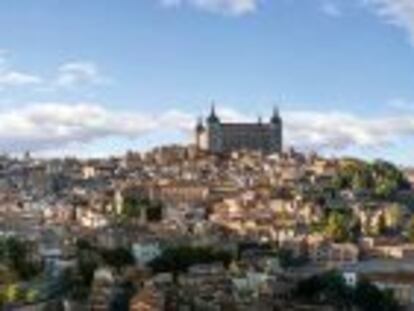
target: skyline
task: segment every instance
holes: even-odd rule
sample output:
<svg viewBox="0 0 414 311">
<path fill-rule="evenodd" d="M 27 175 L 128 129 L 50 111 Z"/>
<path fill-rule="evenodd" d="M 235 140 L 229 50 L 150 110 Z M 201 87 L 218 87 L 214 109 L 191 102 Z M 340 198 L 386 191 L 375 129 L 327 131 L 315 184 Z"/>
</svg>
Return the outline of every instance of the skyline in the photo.
<svg viewBox="0 0 414 311">
<path fill-rule="evenodd" d="M 0 8 L 0 151 L 13 153 L 29 150 L 40 156 L 75 154 L 82 156 L 118 154 L 128 150 L 140 150 L 163 144 L 189 141 L 198 116 L 207 114 L 214 99 L 224 120 L 255 121 L 260 114 L 264 118 L 270 117 L 274 105 L 279 106 L 285 124 L 287 145 L 331 155 L 348 155 L 391 160 L 404 165 L 413 165 L 414 148 L 414 70 L 414 0 L 276 0 L 165 0 L 125 1 L 120 5 L 114 1 L 80 1 L 44 0 L 36 1 L 2 1 Z"/>
</svg>

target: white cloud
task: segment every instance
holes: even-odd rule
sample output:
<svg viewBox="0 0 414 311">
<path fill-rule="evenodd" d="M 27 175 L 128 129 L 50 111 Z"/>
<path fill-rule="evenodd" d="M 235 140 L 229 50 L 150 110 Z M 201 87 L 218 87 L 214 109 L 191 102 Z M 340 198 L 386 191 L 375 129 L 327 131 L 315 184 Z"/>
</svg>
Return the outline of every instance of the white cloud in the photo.
<svg viewBox="0 0 414 311">
<path fill-rule="evenodd" d="M 353 0 L 358 4 L 362 3 L 367 8 L 371 10 L 386 22 L 407 31 L 410 36 L 412 44 L 414 45 L 414 0 Z M 239 16 L 255 12 L 261 3 L 265 3 L 265 0 L 155 0 L 160 2 L 164 7 L 173 7 L 190 6 L 198 9 L 216 13 L 223 13 L 227 15 Z M 321 12 L 326 15 L 332 17 L 340 17 L 343 13 L 339 5 L 349 1 L 322 0 L 315 1 L 315 3 L 321 3 Z M 299 5 L 300 1 L 295 0 Z"/>
<path fill-rule="evenodd" d="M 410 117 L 402 116 L 371 119 L 361 118 L 351 114 L 336 112 L 312 112 L 287 112 L 285 115 L 287 138 L 293 145 L 317 148 L 325 148 L 339 150 L 345 149 L 349 147 L 376 147 L 393 143 L 398 139 L 414 133 L 414 116 Z"/>
<path fill-rule="evenodd" d="M 42 83 L 42 79 L 38 76 L 23 72 L 11 70 L 0 70 L 0 87 L 19 86 L 29 85 L 40 84 Z"/>
<path fill-rule="evenodd" d="M 362 0 L 365 4 L 373 8 L 380 17 L 384 18 L 386 22 L 390 23 L 407 31 L 412 39 L 412 43 L 414 44 L 414 0 Z"/>
<path fill-rule="evenodd" d="M 355 0 L 356 3 L 361 3 L 387 22 L 406 31 L 410 35 L 413 46 L 414 44 L 414 0 Z M 228 15 L 239 16 L 255 12 L 258 8 L 260 4 L 266 0 L 155 0 L 160 2 L 164 7 L 173 7 L 190 6 L 198 9 L 216 13 L 222 13 Z M 322 3 L 321 8 L 321 12 L 326 15 L 332 17 L 340 17 L 343 13 L 338 3 L 345 3 L 349 1 L 319 0 L 314 3 Z M 300 1 L 294 0 L 299 4 Z"/>
<path fill-rule="evenodd" d="M 191 134 L 194 127 L 196 118 L 195 114 L 174 110 L 159 114 L 152 114 L 128 111 L 119 111 L 109 109 L 97 104 L 81 103 L 76 104 L 66 103 L 49 103 L 32 105 L 19 109 L 0 112 L 0 152 L 20 152 L 27 149 L 32 151 L 63 150 L 69 146 L 80 144 L 92 144 L 97 141 L 114 137 L 135 139 L 154 132 L 161 131 L 167 133 L 172 130 L 179 130 Z M 285 136 L 288 145 L 309 149 L 317 149 L 343 151 L 350 147 L 373 148 L 391 145 L 399 140 L 412 138 L 414 134 L 414 116 L 407 113 L 390 117 L 383 117 L 367 119 L 351 114 L 336 112 L 287 111 L 283 113 L 285 128 Z M 254 117 L 247 116 L 231 108 L 218 109 L 218 113 L 224 121 L 255 121 Z"/>
<path fill-rule="evenodd" d="M 257 8 L 261 0 L 161 0 L 162 5 L 169 7 L 176 7 L 184 5 L 188 5 L 196 8 L 202 10 L 204 10 L 215 13 L 221 13 L 229 15 L 238 16 L 243 15 L 254 12 Z"/>
<path fill-rule="evenodd" d="M 37 90 L 54 90 L 58 87 L 76 87 L 84 85 L 97 84 L 104 84 L 109 83 L 110 79 L 102 75 L 98 67 L 94 62 L 86 61 L 78 61 L 65 63 L 58 67 L 54 79 L 47 79 L 43 77 L 23 71 L 15 70 L 9 61 L 9 57 L 10 53 L 6 50 L 0 49 L 0 89 L 5 87 L 31 85 L 37 85 Z"/>
<path fill-rule="evenodd" d="M 322 4 L 321 9 L 322 13 L 330 17 L 335 17 L 333 18 L 339 17 L 343 14 L 337 4 L 331 1 L 327 1 L 325 0 Z"/>
<path fill-rule="evenodd" d="M 100 84 L 105 82 L 108 80 L 102 76 L 96 64 L 92 62 L 82 61 L 78 62 L 72 62 L 66 63 L 62 65 L 58 68 L 58 75 L 56 83 L 59 86 L 67 87 L 71 87 L 81 85 L 85 83 L 96 84 Z"/>
<path fill-rule="evenodd" d="M 186 131 L 190 131 L 193 129 L 195 122 L 195 118 L 190 114 L 177 110 L 170 110 L 165 113 L 158 116 L 157 122 L 159 126 L 170 128 L 170 129 L 173 128 Z"/>
<path fill-rule="evenodd" d="M 100 138 L 107 137 L 112 135 L 116 136 L 131 137 L 137 136 L 156 127 L 154 121 L 141 115 L 132 113 L 112 112 L 99 105 L 92 104 L 48 103 L 29 106 L 18 110 L 4 111 L 0 113 L 0 147 L 3 149 L 15 149 L 18 151 L 27 148 L 34 150 L 46 149 L 55 146 L 64 146 L 70 143 L 77 142 L 89 142 Z"/>
<path fill-rule="evenodd" d="M 0 49 L 0 89 L 7 87 L 12 87 L 30 85 L 37 85 L 43 82 L 42 78 L 36 75 L 30 73 L 9 68 L 8 63 L 10 52 L 4 49 Z"/>
</svg>

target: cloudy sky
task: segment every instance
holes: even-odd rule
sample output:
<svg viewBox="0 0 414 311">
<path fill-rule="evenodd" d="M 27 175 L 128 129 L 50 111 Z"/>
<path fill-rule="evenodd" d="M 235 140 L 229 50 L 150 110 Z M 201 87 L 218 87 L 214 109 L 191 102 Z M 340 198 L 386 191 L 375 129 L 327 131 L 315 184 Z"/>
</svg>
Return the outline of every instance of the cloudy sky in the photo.
<svg viewBox="0 0 414 311">
<path fill-rule="evenodd" d="M 155 145 L 190 141 L 195 118 L 208 113 L 210 103 L 214 100 L 223 119 L 255 121 L 258 116 L 269 117 L 274 104 L 280 107 L 285 123 L 286 144 L 304 150 L 316 150 L 328 155 L 351 155 L 369 158 L 383 158 L 407 165 L 414 165 L 414 0 L 86 0 L 2 0 L 0 4 L 0 152 L 18 153 L 28 150 L 42 156 L 69 155 L 94 156 L 123 153 L 127 149 L 147 149 Z"/>
</svg>

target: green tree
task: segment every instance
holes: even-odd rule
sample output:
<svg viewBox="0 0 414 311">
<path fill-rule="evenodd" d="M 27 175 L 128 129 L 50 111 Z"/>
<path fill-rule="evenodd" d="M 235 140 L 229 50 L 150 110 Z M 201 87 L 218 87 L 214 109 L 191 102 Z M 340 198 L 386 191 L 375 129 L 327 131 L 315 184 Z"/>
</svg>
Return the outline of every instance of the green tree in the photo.
<svg viewBox="0 0 414 311">
<path fill-rule="evenodd" d="M 146 198 L 135 198 L 134 197 L 125 199 L 123 209 L 122 215 L 125 220 L 130 220 L 134 222 L 141 219 L 145 219 L 151 222 L 159 221 L 162 219 L 163 205 L 160 201 L 152 201 Z"/>
<path fill-rule="evenodd" d="M 30 250 L 30 246 L 29 242 L 23 241 L 14 237 L 11 237 L 4 240 L 0 243 L 0 255 L 4 263 L 22 279 L 26 280 L 31 278 L 35 276 L 39 273 L 39 268 L 34 263 L 29 260 Z"/>
<path fill-rule="evenodd" d="M 326 224 L 325 231 L 326 235 L 333 239 L 334 241 L 338 242 L 342 242 L 346 241 L 349 237 L 348 225 L 349 223 L 346 216 L 342 213 L 336 212 L 331 212 L 328 218 L 327 225 Z"/>
<path fill-rule="evenodd" d="M 384 291 L 379 290 L 376 286 L 365 280 L 363 280 L 358 283 L 356 288 L 354 291 L 354 297 L 355 305 L 359 307 L 362 311 L 376 311 L 380 310 L 385 311 L 396 311 L 400 310 L 400 306 L 398 304 L 395 300 L 390 292 Z"/>
<path fill-rule="evenodd" d="M 399 229 L 401 224 L 402 224 L 404 213 L 403 207 L 399 204 L 393 204 L 385 211 L 386 217 L 387 227 L 390 229 L 394 230 L 398 230 Z"/>
<path fill-rule="evenodd" d="M 305 256 L 295 257 L 292 251 L 287 249 L 280 249 L 277 254 L 280 264 L 283 268 L 295 267 L 299 267 L 304 265 L 308 262 L 308 258 L 304 257 Z"/>
<path fill-rule="evenodd" d="M 118 270 L 119 270 L 124 267 L 132 265 L 135 263 L 134 257 L 129 249 L 121 247 L 114 249 L 109 249 L 101 250 L 101 254 L 103 259 L 106 264 L 113 267 Z"/>
<path fill-rule="evenodd" d="M 410 242 L 413 243 L 414 243 L 414 216 L 412 216 L 408 224 L 407 232 L 407 236 Z"/>
<path fill-rule="evenodd" d="M 230 264 L 233 258 L 231 254 L 225 251 L 218 250 L 208 247 L 189 247 L 185 246 L 183 247 L 169 248 L 163 251 L 162 255 L 152 261 L 150 265 L 154 272 L 172 272 L 176 273 L 180 272 L 184 272 L 191 266 L 197 264 L 205 264 L 217 262 L 222 262 L 226 267 Z"/>
<path fill-rule="evenodd" d="M 381 235 L 385 234 L 387 231 L 387 226 L 386 222 L 385 215 L 381 213 L 378 217 L 378 220 L 375 228 L 374 229 L 374 235 L 380 236 Z"/>
<path fill-rule="evenodd" d="M 162 220 L 163 210 L 163 205 L 162 203 L 157 201 L 158 202 L 151 202 L 147 208 L 147 217 L 148 221 L 153 222 L 158 222 Z"/>
<path fill-rule="evenodd" d="M 321 275 L 316 275 L 302 281 L 300 281 L 294 294 L 297 298 L 317 304 L 323 303 L 335 306 L 335 310 L 349 310 L 352 306 L 352 289 L 347 286 L 342 276 L 338 273 L 334 271 L 330 271 Z"/>
<path fill-rule="evenodd" d="M 361 236 L 362 229 L 360 220 L 356 218 L 354 218 L 350 224 L 349 229 L 349 236 L 351 241 L 355 243 L 358 241 Z"/>
<path fill-rule="evenodd" d="M 353 189 L 356 191 L 363 192 L 368 190 L 372 188 L 373 183 L 374 183 L 370 168 L 367 164 L 363 163 L 361 163 L 356 167 L 354 168 L 352 182 Z"/>
<path fill-rule="evenodd" d="M 133 198 L 126 198 L 124 202 L 124 205 L 122 210 L 125 217 L 134 219 L 134 218 L 138 219 L 141 218 L 143 210 L 141 209 L 144 207 L 142 203 L 139 199 Z"/>
<path fill-rule="evenodd" d="M 98 266 L 101 260 L 98 254 L 94 250 L 90 249 L 79 249 L 77 252 L 77 270 L 79 274 L 82 285 L 89 288 L 93 280 L 94 273 Z"/>
<path fill-rule="evenodd" d="M 371 164 L 358 160 L 353 159 L 346 161 L 338 171 L 333 180 L 333 185 L 337 190 L 349 189 L 359 193 L 365 193 L 373 196 L 379 199 L 394 199 L 397 192 L 404 189 L 409 189 L 410 185 L 403 173 L 395 166 L 391 163 L 379 160 L 376 161 Z"/>
<path fill-rule="evenodd" d="M 29 289 L 26 294 L 26 299 L 25 297 L 26 302 L 30 303 L 34 303 L 36 300 L 37 298 L 38 300 L 39 292 L 37 290 L 33 289 Z"/>
<path fill-rule="evenodd" d="M 5 301 L 8 303 L 14 303 L 19 301 L 23 301 L 24 295 L 22 288 L 20 288 L 18 284 L 11 284 L 6 287 L 5 294 Z"/>
<path fill-rule="evenodd" d="M 377 197 L 383 199 L 387 199 L 391 198 L 394 193 L 398 190 L 398 185 L 396 181 L 394 180 L 387 179 L 383 180 L 378 180 L 375 186 L 374 192 Z"/>
<path fill-rule="evenodd" d="M 409 189 L 409 183 L 403 173 L 397 167 L 390 163 L 385 161 L 377 160 L 372 165 L 372 173 L 375 179 L 374 193 L 380 198 L 384 199 L 391 198 L 395 195 L 398 190 Z"/>
<path fill-rule="evenodd" d="M 345 281 L 341 275 L 335 271 L 331 271 L 320 275 L 316 275 L 299 282 L 294 293 L 294 298 L 313 304 L 328 304 L 334 307 L 334 310 L 350 310 L 373 311 L 399 311 L 400 307 L 390 292 L 381 290 L 369 282 L 364 280 L 360 281 L 355 288 L 347 286 Z"/>
</svg>

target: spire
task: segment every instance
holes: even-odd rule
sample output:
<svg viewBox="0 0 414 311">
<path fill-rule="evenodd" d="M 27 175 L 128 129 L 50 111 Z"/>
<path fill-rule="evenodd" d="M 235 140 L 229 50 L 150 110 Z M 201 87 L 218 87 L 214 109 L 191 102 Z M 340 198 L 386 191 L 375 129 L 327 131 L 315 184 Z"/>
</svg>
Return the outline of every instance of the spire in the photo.
<svg viewBox="0 0 414 311">
<path fill-rule="evenodd" d="M 215 108 L 215 104 L 213 100 L 211 107 L 211 110 L 210 115 L 207 120 L 210 123 L 219 123 L 220 121 L 216 114 Z"/>
<path fill-rule="evenodd" d="M 279 110 L 279 108 L 275 105 L 273 109 L 273 114 L 271 120 L 272 123 L 279 123 L 281 120 Z"/>
<path fill-rule="evenodd" d="M 213 100 L 211 108 L 211 114 L 212 116 L 216 116 L 215 109 L 215 103 Z"/>
<path fill-rule="evenodd" d="M 197 122 L 196 129 L 197 132 L 203 132 L 205 129 L 203 123 L 202 117 L 199 117 Z"/>
</svg>

